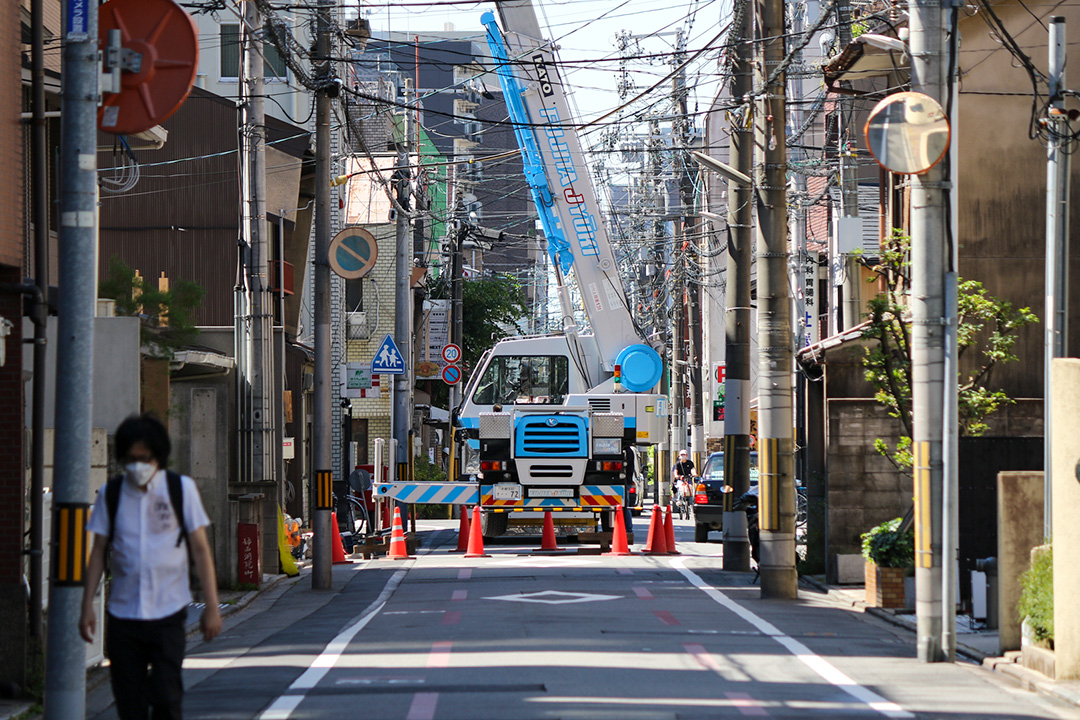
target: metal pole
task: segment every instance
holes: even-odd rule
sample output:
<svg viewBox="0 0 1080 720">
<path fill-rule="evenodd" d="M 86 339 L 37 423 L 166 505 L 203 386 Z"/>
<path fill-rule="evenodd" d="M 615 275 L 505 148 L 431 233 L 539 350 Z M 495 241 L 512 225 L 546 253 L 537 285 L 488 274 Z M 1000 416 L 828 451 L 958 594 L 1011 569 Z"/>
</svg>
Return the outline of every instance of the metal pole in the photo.
<svg viewBox="0 0 1080 720">
<path fill-rule="evenodd" d="M 752 188 L 729 179 L 727 219 L 729 229 L 725 297 L 725 412 L 724 429 L 725 477 L 732 488 L 732 499 L 739 497 L 750 489 L 751 301 L 752 233 Z M 747 97 L 753 88 L 753 14 L 750 2 L 746 0 L 736 4 L 737 15 L 733 21 L 731 98 L 745 103 L 731 114 L 729 154 L 730 165 L 749 178 L 753 171 L 753 106 Z M 730 501 L 725 501 L 723 548 L 723 566 L 725 570 L 746 571 L 750 570 L 750 552 L 745 513 L 730 512 Z"/>
<path fill-rule="evenodd" d="M 44 75 L 44 41 L 43 0 L 31 0 L 32 43 L 31 54 L 32 78 L 32 128 L 31 132 L 33 221 L 34 225 L 34 253 L 36 284 L 41 294 L 35 309 L 31 425 L 32 430 L 31 449 L 29 595 L 29 632 L 36 645 L 34 652 L 42 651 L 43 564 L 44 431 L 47 350 L 46 349 L 49 281 L 49 210 L 46 137 Z"/>
<path fill-rule="evenodd" d="M 332 435 L 331 350 L 330 306 L 331 302 L 329 247 L 331 239 L 330 216 L 330 101 L 324 86 L 316 93 L 316 177 L 314 299 L 314 346 L 315 364 L 314 375 L 313 462 L 315 470 L 313 477 L 318 484 L 320 473 L 332 473 L 331 439 Z M 312 588 L 328 590 L 331 586 L 331 511 L 329 507 L 317 507 L 313 513 L 313 555 Z M 319 0 L 316 49 L 317 77 L 327 83 L 331 80 L 330 63 L 329 9 L 333 7 L 333 0 Z M 317 497 L 319 493 L 312 491 L 312 497 Z"/>
<path fill-rule="evenodd" d="M 942 649 L 942 551 L 943 463 L 945 300 L 945 269 L 949 268 L 945 241 L 945 208 L 947 183 L 942 166 L 938 165 L 925 173 L 911 176 L 912 362 L 913 468 L 914 472 L 917 638 L 917 655 L 921 662 L 939 662 L 946 659 Z M 942 102 L 945 95 L 944 31 L 941 0 L 917 0 L 910 9 L 910 43 L 912 63 L 912 88 Z"/>
<path fill-rule="evenodd" d="M 784 39 L 785 33 L 783 0 L 760 0 L 761 33 L 759 70 L 763 94 L 758 97 L 756 124 L 761 163 L 756 174 L 759 334 L 759 506 L 761 593 L 765 598 L 795 598 L 797 594 L 797 576 L 795 568 L 795 518 L 792 391 L 793 343 L 787 261 L 785 73 L 775 73 L 785 56 Z"/>
<path fill-rule="evenodd" d="M 1052 403 L 1051 368 L 1053 359 L 1067 356 L 1069 229 L 1070 155 L 1067 136 L 1067 117 L 1060 91 L 1065 85 L 1066 47 L 1065 17 L 1055 16 L 1049 20 L 1049 92 L 1051 103 L 1048 127 L 1049 131 L 1047 179 L 1047 196 L 1045 288 L 1046 296 L 1044 341 L 1044 533 L 1046 538 L 1052 537 L 1051 428 L 1051 407 Z"/>
<path fill-rule="evenodd" d="M 84 717 L 86 701 L 85 645 L 78 631 L 88 538 L 84 525 L 91 498 L 90 475 L 91 464 L 93 348 L 97 269 L 97 112 L 100 65 L 98 46 L 98 5 L 89 0 L 75 0 L 65 4 L 62 68 L 61 163 L 62 185 L 59 212 L 59 285 L 64 289 L 60 299 L 58 325 L 52 525 L 58 536 L 75 539 L 67 550 L 80 552 L 70 563 L 51 562 L 44 707 L 46 720 L 65 720 Z"/>
<path fill-rule="evenodd" d="M 943 539 L 942 594 L 943 620 L 942 649 L 947 660 L 955 661 L 957 639 L 956 630 L 956 599 L 959 568 L 958 562 L 959 450 L 958 388 L 959 381 L 958 308 L 958 256 L 959 251 L 958 230 L 958 200 L 956 192 L 951 192 L 948 199 L 949 215 L 949 263 L 945 278 L 945 300 L 946 322 L 945 333 L 943 447 L 943 506 L 942 515 Z M 958 149 L 957 126 L 951 120 L 959 114 L 954 111 L 959 91 L 956 65 L 958 38 L 950 32 L 950 45 L 948 79 L 951 101 L 946 108 L 952 128 L 948 158 L 949 183 L 955 189 L 958 172 Z M 954 18 L 959 9 L 954 7 L 950 10 Z M 955 20 L 950 20 L 949 27 L 955 27 Z"/>
<path fill-rule="evenodd" d="M 397 477 L 402 481 L 408 478 L 407 466 L 409 445 L 408 441 L 412 415 L 410 405 L 411 396 L 409 382 L 412 366 L 412 306 L 411 301 L 412 237 L 410 231 L 409 219 L 404 211 L 409 209 L 409 180 L 408 153 L 403 149 L 399 152 L 395 186 L 399 207 L 396 218 L 396 260 L 395 329 L 396 341 L 404 367 L 404 372 L 394 376 L 394 392 L 393 399 L 394 409 L 393 434 L 398 446 L 393 460 L 399 465 Z"/>
</svg>

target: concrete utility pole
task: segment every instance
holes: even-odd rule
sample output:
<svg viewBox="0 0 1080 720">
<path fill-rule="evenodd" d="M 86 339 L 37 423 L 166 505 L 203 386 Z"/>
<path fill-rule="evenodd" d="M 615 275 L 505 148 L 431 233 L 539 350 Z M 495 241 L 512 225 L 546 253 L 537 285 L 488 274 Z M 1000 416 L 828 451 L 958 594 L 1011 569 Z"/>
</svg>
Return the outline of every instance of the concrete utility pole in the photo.
<svg viewBox="0 0 1080 720">
<path fill-rule="evenodd" d="M 331 550 L 331 517 L 332 453 L 331 446 L 333 409 L 331 386 L 331 299 L 329 253 L 331 239 L 330 216 L 330 99 L 327 92 L 331 77 L 330 11 L 334 7 L 333 0 L 319 0 L 316 24 L 316 76 L 321 83 L 316 95 L 316 171 L 314 281 L 314 367 L 312 448 L 313 470 L 313 555 L 312 588 L 328 590 L 331 586 L 332 555 Z"/>
<path fill-rule="evenodd" d="M 793 471 L 793 417 L 792 396 L 793 342 L 787 261 L 785 76 L 779 70 L 785 56 L 784 0 L 759 0 L 760 32 L 758 75 L 761 95 L 757 99 L 756 130 L 761 163 L 756 174 L 758 272 L 759 382 L 759 506 L 761 593 L 766 598 L 796 598 L 797 578 L 795 567 L 795 493 Z"/>
<path fill-rule="evenodd" d="M 1067 357 L 1068 321 L 1069 209 L 1071 152 L 1065 103 L 1060 93 L 1065 86 L 1066 46 L 1065 19 L 1060 16 L 1052 16 L 1049 27 L 1049 94 L 1051 102 L 1048 126 L 1049 133 L 1047 179 L 1046 256 L 1044 348 L 1044 531 L 1047 538 L 1052 536 L 1051 471 L 1052 467 L 1051 418 L 1052 395 L 1051 386 L 1051 369 L 1053 358 Z"/>
<path fill-rule="evenodd" d="M 946 242 L 945 205 L 948 200 L 948 188 L 943 166 L 939 164 L 925 173 L 911 176 L 911 255 L 913 463 L 914 479 L 917 636 L 917 656 L 922 663 L 947 660 L 942 647 L 942 554 L 943 444 L 945 387 L 945 272 L 950 266 Z M 919 0 L 910 7 L 910 43 L 912 90 L 926 94 L 944 106 L 947 78 L 943 52 L 945 40 L 941 0 Z"/>
<path fill-rule="evenodd" d="M 700 232 L 696 222 L 695 201 L 695 190 L 691 173 L 697 169 L 690 156 L 690 119 L 688 108 L 685 67 L 681 67 L 685 58 L 685 36 L 681 29 L 677 32 L 677 42 L 673 60 L 681 68 L 673 80 L 674 86 L 676 140 L 681 148 L 680 199 L 682 222 L 682 250 L 685 259 L 690 247 L 696 247 L 698 260 L 694 265 L 699 270 L 691 277 L 689 259 L 684 264 L 684 286 L 686 291 L 687 305 L 689 351 L 687 359 L 691 401 L 690 432 L 691 456 L 698 471 L 702 468 L 705 449 L 704 442 L 703 377 L 701 364 L 703 356 L 703 332 L 701 316 L 701 285 L 697 277 L 703 277 L 701 258 L 702 240 L 695 236 Z"/>
<path fill-rule="evenodd" d="M 263 19 L 256 2 L 247 2 L 241 32 L 241 105 L 245 184 L 245 224 L 248 295 L 247 337 L 243 339 L 248 349 L 247 377 L 240 378 L 241 392 L 247 395 L 240 420 L 245 443 L 246 457 L 241 457 L 242 469 L 241 480 L 264 483 L 276 480 L 274 469 L 273 373 L 274 367 L 271 324 L 272 308 L 269 287 L 269 244 L 267 234 L 266 196 L 264 84 L 264 60 L 262 39 Z"/>
<path fill-rule="evenodd" d="M 65 547 L 57 547 L 50 566 L 49 615 L 47 638 L 44 708 L 46 720 L 66 720 L 85 717 L 86 698 L 85 645 L 78 632 L 89 538 L 86 529 L 91 497 L 92 395 L 94 322 L 97 284 L 98 185 L 97 180 L 97 106 L 99 98 L 98 3 L 91 0 L 74 0 L 65 4 L 62 59 L 61 184 L 59 215 L 59 285 L 62 289 L 58 321 L 52 527 L 56 538 L 67 539 Z M 47 247 L 39 247 L 37 252 L 47 252 Z"/>
<path fill-rule="evenodd" d="M 412 306 L 411 302 L 412 236 L 408 217 L 406 213 L 410 206 L 410 179 L 408 151 L 404 148 L 399 152 L 398 163 L 394 178 L 397 200 L 400 207 L 396 214 L 396 260 L 395 326 L 394 334 L 404 367 L 404 372 L 394 376 L 393 409 L 393 435 L 397 443 L 397 450 L 394 460 L 398 466 L 396 479 L 401 482 L 409 479 L 408 473 L 409 459 L 409 433 L 412 418 L 410 380 L 413 368 L 412 357 Z M 402 143 L 407 146 L 408 135 L 407 131 Z"/>
<path fill-rule="evenodd" d="M 750 460 L 751 330 L 752 324 L 751 297 L 752 237 L 752 192 L 749 186 L 734 179 L 728 179 L 727 223 L 729 229 L 725 297 L 725 354 L 726 358 L 724 440 L 725 477 L 732 488 L 732 499 L 739 497 L 750 489 Z M 731 166 L 748 178 L 753 173 L 753 107 L 748 98 L 753 89 L 753 15 L 749 0 L 736 3 L 732 27 L 731 98 L 743 104 L 731 114 L 729 156 Z M 728 501 L 725 505 L 723 545 L 723 565 L 725 570 L 746 571 L 750 570 L 750 550 L 746 527 L 746 514 L 731 512 Z"/>
</svg>

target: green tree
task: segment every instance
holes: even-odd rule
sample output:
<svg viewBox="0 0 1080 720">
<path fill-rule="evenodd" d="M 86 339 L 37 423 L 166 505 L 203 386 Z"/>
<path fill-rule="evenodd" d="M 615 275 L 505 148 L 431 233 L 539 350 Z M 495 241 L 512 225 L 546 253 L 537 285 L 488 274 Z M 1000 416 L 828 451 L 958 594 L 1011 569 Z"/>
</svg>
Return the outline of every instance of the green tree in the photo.
<svg viewBox="0 0 1080 720">
<path fill-rule="evenodd" d="M 153 282 L 148 283 L 145 278 L 136 277 L 134 270 L 117 257 L 113 257 L 110 262 L 109 271 L 100 284 L 99 296 L 116 300 L 117 315 L 137 317 L 141 320 L 140 340 L 143 347 L 151 354 L 171 358 L 179 348 L 192 342 L 199 334 L 195 323 L 195 311 L 200 305 L 204 296 L 204 289 L 196 283 L 186 280 L 170 280 L 170 290 L 164 291 L 158 290 Z"/>
<path fill-rule="evenodd" d="M 875 387 L 875 399 L 887 408 L 889 415 L 900 420 L 903 432 L 893 445 L 881 437 L 875 440 L 875 448 L 898 468 L 910 468 L 912 464 L 911 447 L 912 426 L 911 411 L 912 370 L 911 359 L 910 309 L 907 300 L 910 287 L 909 263 L 910 239 L 899 230 L 894 230 L 892 236 L 882 244 L 878 263 L 863 263 L 876 273 L 870 282 L 881 282 L 885 290 L 869 302 L 868 325 L 862 336 L 873 341 L 866 350 L 864 365 L 866 379 Z M 987 387 L 992 367 L 1018 359 L 1013 350 L 1019 329 L 1039 320 L 1028 308 L 1015 308 L 1013 304 L 990 295 L 979 282 L 961 279 L 958 283 L 958 350 L 960 359 L 968 361 L 958 375 L 958 416 L 961 435 L 979 436 L 988 429 L 987 418 L 1003 405 L 1015 402 L 1003 391 Z"/>
</svg>

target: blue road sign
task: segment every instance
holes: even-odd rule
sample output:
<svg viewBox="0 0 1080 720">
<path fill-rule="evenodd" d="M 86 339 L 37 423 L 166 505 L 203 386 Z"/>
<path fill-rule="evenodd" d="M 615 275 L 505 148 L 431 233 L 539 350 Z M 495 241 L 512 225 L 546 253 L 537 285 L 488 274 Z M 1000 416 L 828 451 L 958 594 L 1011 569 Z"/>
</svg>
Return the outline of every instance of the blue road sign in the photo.
<svg viewBox="0 0 1080 720">
<path fill-rule="evenodd" d="M 329 260 L 331 267 L 336 274 L 346 279 L 359 279 L 365 275 L 373 269 L 378 257 L 378 247 L 375 237 L 368 231 L 362 228 L 354 227 L 348 227 L 341 231 L 333 238 L 329 251 Z"/>
<path fill-rule="evenodd" d="M 405 367 L 403 359 L 391 335 L 387 333 L 372 361 L 371 370 L 372 374 L 405 374 Z"/>
<path fill-rule="evenodd" d="M 444 381 L 449 385 L 456 385 L 461 379 L 461 371 L 459 367 L 455 365 L 449 365 L 444 367 L 441 374 Z"/>
</svg>

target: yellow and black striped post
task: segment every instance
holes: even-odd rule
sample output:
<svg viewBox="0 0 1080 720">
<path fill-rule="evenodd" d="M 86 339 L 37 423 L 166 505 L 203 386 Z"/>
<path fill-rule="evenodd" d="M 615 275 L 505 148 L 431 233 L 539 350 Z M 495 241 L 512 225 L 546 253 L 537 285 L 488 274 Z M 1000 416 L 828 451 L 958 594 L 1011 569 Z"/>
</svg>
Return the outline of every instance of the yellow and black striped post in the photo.
<svg viewBox="0 0 1080 720">
<path fill-rule="evenodd" d="M 315 474 L 315 510 L 333 510 L 333 498 L 332 485 L 333 473 L 329 470 L 318 470 Z"/>
<path fill-rule="evenodd" d="M 86 529 L 90 505 L 85 503 L 65 503 L 56 505 L 53 510 L 52 555 L 51 565 L 52 583 L 63 586 L 81 586 L 85 584 L 85 572 L 89 557 L 89 535 Z"/>
</svg>

